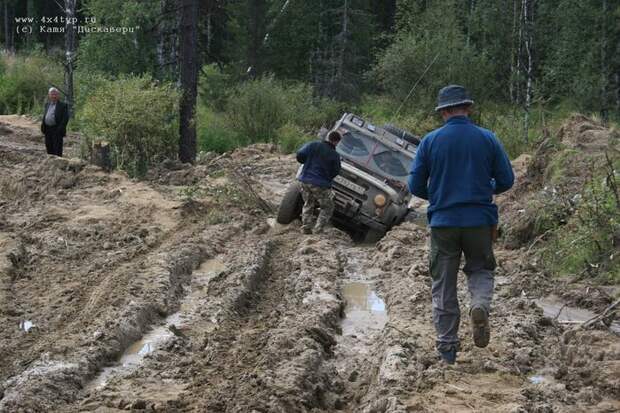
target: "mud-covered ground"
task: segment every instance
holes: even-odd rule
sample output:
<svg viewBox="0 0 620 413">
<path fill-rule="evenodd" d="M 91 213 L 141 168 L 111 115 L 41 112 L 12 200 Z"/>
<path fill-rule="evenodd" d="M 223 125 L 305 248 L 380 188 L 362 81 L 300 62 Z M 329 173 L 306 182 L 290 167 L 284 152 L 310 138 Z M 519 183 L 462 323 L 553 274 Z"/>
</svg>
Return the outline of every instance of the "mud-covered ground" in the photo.
<svg viewBox="0 0 620 413">
<path fill-rule="evenodd" d="M 81 161 L 46 156 L 37 125 L 22 117 L 0 117 L 0 411 L 114 412 L 122 410 L 180 412 L 611 412 L 620 410 L 620 340 L 602 322 L 582 329 L 583 320 L 611 305 L 617 290 L 546 277 L 530 258 L 530 245 L 511 250 L 499 248 L 491 344 L 485 349 L 474 348 L 468 331 L 466 284 L 460 284 L 462 349 L 456 366 L 444 366 L 435 355 L 427 269 L 428 231 L 422 224 L 409 222 L 397 227 L 376 245 L 355 245 L 345 233 L 333 228 L 322 235 L 301 235 L 298 222 L 285 227 L 274 223 L 274 208 L 296 168 L 293 156 L 279 155 L 270 145 L 259 145 L 221 156 L 207 154 L 193 168 L 169 162 L 151 171 L 144 182 L 133 181 L 120 173 L 108 174 Z M 68 138 L 68 154 L 77 154 L 78 137 Z M 520 179 L 526 179 L 528 162 L 516 166 Z"/>
</svg>

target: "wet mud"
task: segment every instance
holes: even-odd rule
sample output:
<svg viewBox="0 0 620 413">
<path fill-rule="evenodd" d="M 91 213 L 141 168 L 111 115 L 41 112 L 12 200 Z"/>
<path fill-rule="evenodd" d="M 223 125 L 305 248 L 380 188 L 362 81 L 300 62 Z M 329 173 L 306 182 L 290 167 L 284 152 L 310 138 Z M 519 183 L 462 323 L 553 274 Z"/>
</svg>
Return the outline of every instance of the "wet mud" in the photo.
<svg viewBox="0 0 620 413">
<path fill-rule="evenodd" d="M 293 157 L 280 155 L 269 145 L 259 145 L 219 156 L 211 154 L 194 166 L 163 165 L 142 182 L 132 181 L 121 173 L 108 174 L 81 161 L 45 156 L 35 125 L 23 119 L 1 118 L 0 141 L 0 313 L 0 412 L 109 412 L 129 410 L 156 412 L 574 412 L 611 412 L 620 410 L 620 338 L 601 322 L 584 329 L 584 323 L 605 309 L 613 299 L 605 289 L 549 278 L 529 262 L 527 248 L 497 249 L 496 294 L 491 318 L 492 342 L 485 350 L 473 347 L 467 314 L 468 298 L 464 275 L 459 282 L 462 348 L 455 366 L 444 366 L 435 355 L 428 270 L 428 232 L 420 203 L 418 218 L 401 224 L 374 245 L 354 244 L 346 233 L 331 227 L 322 235 L 302 235 L 298 221 L 284 227 L 274 222 L 273 208 L 297 169 Z M 189 184 L 202 189 L 195 199 L 185 200 L 179 191 Z"/>
</svg>

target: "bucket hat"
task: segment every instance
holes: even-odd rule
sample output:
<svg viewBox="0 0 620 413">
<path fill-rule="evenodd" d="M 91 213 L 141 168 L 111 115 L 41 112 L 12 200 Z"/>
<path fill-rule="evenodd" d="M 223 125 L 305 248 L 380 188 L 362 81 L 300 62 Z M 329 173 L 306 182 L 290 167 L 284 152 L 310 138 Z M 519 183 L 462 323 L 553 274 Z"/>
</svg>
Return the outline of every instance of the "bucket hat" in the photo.
<svg viewBox="0 0 620 413">
<path fill-rule="evenodd" d="M 445 108 L 462 105 L 473 104 L 474 102 L 471 98 L 467 90 L 463 86 L 457 85 L 449 85 L 444 87 L 439 91 L 438 96 L 438 104 L 434 111 L 438 111 Z"/>
</svg>

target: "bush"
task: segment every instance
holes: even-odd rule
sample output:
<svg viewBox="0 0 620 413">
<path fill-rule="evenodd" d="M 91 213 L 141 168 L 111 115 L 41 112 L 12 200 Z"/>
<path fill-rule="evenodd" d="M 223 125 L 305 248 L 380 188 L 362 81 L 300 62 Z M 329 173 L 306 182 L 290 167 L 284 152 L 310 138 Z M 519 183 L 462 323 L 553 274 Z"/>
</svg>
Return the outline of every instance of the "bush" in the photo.
<svg viewBox="0 0 620 413">
<path fill-rule="evenodd" d="M 101 80 L 101 85 L 89 96 L 85 98 L 83 108 L 78 114 L 85 136 L 83 143 L 87 146 L 83 154 L 87 154 L 94 139 L 102 138 L 110 142 L 115 166 L 126 171 L 132 176 L 140 176 L 145 173 L 149 165 L 162 159 L 176 156 L 178 145 L 178 106 L 179 94 L 172 84 L 157 84 L 148 76 L 141 77 L 124 77 L 117 80 Z"/>
<path fill-rule="evenodd" d="M 546 267 L 553 273 L 560 275 L 572 275 L 597 277 L 607 282 L 620 283 L 620 257 L 618 253 L 618 241 L 620 237 L 620 202 L 619 183 L 617 171 L 620 166 L 620 160 L 616 154 L 614 160 L 608 159 L 608 163 L 603 169 L 596 172 L 594 176 L 577 197 L 578 201 L 575 212 L 562 229 L 555 232 L 547 247 L 541 253 Z"/>
<path fill-rule="evenodd" d="M 19 114 L 30 113 L 40 115 L 42 111 L 44 101 L 48 90 L 51 85 L 62 85 L 63 69 L 57 64 L 42 56 L 36 55 L 24 56 L 2 55 L 0 59 L 2 63 L 2 76 L 0 76 L 0 114 Z"/>
<path fill-rule="evenodd" d="M 231 151 L 239 146 L 239 140 L 237 135 L 231 125 L 228 125 L 227 120 L 224 114 L 214 112 L 211 108 L 207 107 L 203 103 L 199 103 L 197 110 L 197 138 L 199 151 L 209 152 L 210 151 L 221 153 Z"/>
<path fill-rule="evenodd" d="M 202 66 L 202 69 L 199 79 L 199 92 L 200 102 L 205 106 L 213 109 L 217 111 L 223 111 L 226 106 L 226 102 L 230 91 L 233 86 L 233 81 L 231 76 L 214 64 Z"/>
<path fill-rule="evenodd" d="M 308 135 L 295 124 L 291 123 L 287 123 L 278 130 L 277 133 L 280 150 L 285 153 L 291 153 L 297 150 L 305 143 L 314 139 L 312 135 Z"/>
<path fill-rule="evenodd" d="M 229 124 L 238 136 L 239 144 L 247 144 L 257 142 L 269 142 L 278 143 L 279 135 L 279 130 L 287 124 L 296 125 L 301 134 L 311 134 L 322 126 L 330 126 L 340 115 L 341 108 L 339 104 L 329 99 L 313 97 L 312 87 L 302 84 L 285 84 L 276 80 L 271 75 L 263 78 L 243 83 L 231 94 L 226 105 Z"/>
<path fill-rule="evenodd" d="M 368 78 L 374 80 L 399 103 L 403 101 L 415 85 L 415 89 L 403 109 L 404 112 L 409 112 L 417 107 L 411 102 L 417 102 L 424 112 L 432 109 L 439 89 L 448 84 L 461 84 L 468 88 L 477 102 L 483 101 L 497 93 L 490 89 L 488 79 L 493 77 L 492 66 L 486 56 L 466 45 L 459 35 L 448 38 L 439 37 L 435 34 L 412 33 L 399 36 L 379 57 L 378 62 L 369 74 Z M 426 69 L 434 60 L 434 63 L 425 74 Z M 475 66 L 475 71 L 470 69 Z"/>
<path fill-rule="evenodd" d="M 74 72 L 74 112 L 77 113 L 82 109 L 88 98 L 96 93 L 97 89 L 105 86 L 112 78 L 107 76 L 100 72 L 93 72 L 80 70 Z"/>
<path fill-rule="evenodd" d="M 283 97 L 284 89 L 273 77 L 266 77 L 258 80 L 245 82 L 238 87 L 227 102 L 227 112 L 231 126 L 235 128 L 239 134 L 242 145 L 256 142 L 268 142 L 275 141 L 276 131 L 286 123 L 289 109 Z"/>
</svg>

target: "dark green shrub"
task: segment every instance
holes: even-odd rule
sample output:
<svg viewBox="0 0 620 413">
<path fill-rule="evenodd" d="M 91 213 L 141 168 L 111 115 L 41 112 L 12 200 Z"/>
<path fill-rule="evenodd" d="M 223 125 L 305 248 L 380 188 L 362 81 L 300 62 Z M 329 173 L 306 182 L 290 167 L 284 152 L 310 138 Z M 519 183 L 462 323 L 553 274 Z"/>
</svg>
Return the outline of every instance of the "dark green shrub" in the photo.
<svg viewBox="0 0 620 413">
<path fill-rule="evenodd" d="M 291 153 L 297 150 L 305 143 L 314 139 L 316 139 L 311 135 L 307 134 L 296 125 L 291 123 L 287 123 L 278 130 L 277 134 L 280 150 L 285 153 Z"/>
<path fill-rule="evenodd" d="M 78 113 L 85 137 L 84 142 L 86 149 L 82 154 L 87 154 L 93 140 L 98 139 L 106 140 L 110 143 L 114 157 L 115 166 L 126 171 L 133 176 L 141 176 L 149 165 L 165 158 L 175 157 L 178 149 L 178 107 L 179 93 L 172 84 L 164 83 L 157 84 L 148 76 L 142 77 L 126 77 L 115 80 L 106 80 L 89 96 L 84 98 L 83 109 Z"/>
<path fill-rule="evenodd" d="M 258 80 L 246 82 L 240 85 L 230 97 L 227 103 L 227 113 L 231 127 L 239 134 L 241 143 L 246 144 L 257 142 L 269 142 L 275 140 L 277 130 L 287 122 L 288 109 L 283 94 L 284 90 L 280 83 L 272 77 L 266 77 Z"/>
<path fill-rule="evenodd" d="M 226 106 L 226 102 L 230 91 L 233 86 L 233 80 L 231 76 L 214 64 L 202 66 L 202 68 L 199 79 L 199 95 L 201 103 L 206 106 L 212 108 L 217 111 L 223 111 Z"/>
<path fill-rule="evenodd" d="M 304 134 L 313 134 L 322 126 L 329 126 L 340 117 L 342 108 L 338 103 L 328 99 L 314 97 L 312 88 L 308 85 L 298 83 L 286 84 L 276 80 L 271 75 L 263 78 L 243 83 L 229 96 L 227 104 L 227 115 L 230 127 L 239 137 L 239 144 L 247 144 L 255 142 L 269 142 L 278 143 L 278 130 L 287 124 L 294 124 Z"/>
</svg>

